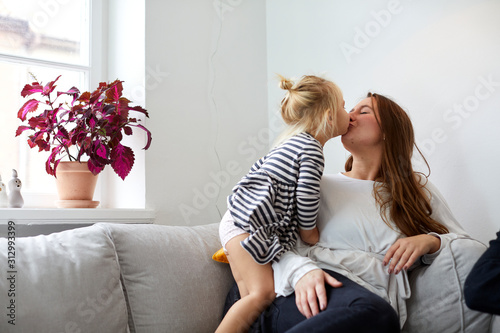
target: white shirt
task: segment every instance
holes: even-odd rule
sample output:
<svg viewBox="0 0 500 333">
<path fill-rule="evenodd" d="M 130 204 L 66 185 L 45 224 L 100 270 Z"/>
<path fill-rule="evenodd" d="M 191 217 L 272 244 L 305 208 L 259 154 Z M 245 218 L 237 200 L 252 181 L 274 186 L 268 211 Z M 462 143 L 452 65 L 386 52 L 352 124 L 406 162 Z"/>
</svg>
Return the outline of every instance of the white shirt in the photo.
<svg viewBox="0 0 500 333">
<path fill-rule="evenodd" d="M 280 296 L 287 296 L 293 293 L 295 285 L 307 272 L 319 268 L 331 270 L 341 274 L 387 300 L 399 314 L 402 327 L 407 317 L 405 300 L 411 296 L 407 272 L 402 270 L 398 275 L 388 273 L 388 266 L 383 266 L 382 262 L 386 252 L 398 239 L 404 237 L 400 232 L 392 229 L 382 220 L 379 207 L 373 195 L 373 181 L 354 179 L 340 173 L 332 175 L 324 175 L 321 182 L 321 200 L 317 224 L 321 238 L 315 246 L 308 246 L 298 242 L 295 249 L 284 254 L 278 262 L 273 264 L 276 293 Z M 443 235 L 432 234 L 441 238 L 441 248 L 435 253 L 422 256 L 422 262 L 430 264 L 451 239 L 467 234 L 455 219 L 443 197 L 429 181 L 426 186 L 431 196 L 432 218 L 446 226 L 451 233 Z"/>
</svg>

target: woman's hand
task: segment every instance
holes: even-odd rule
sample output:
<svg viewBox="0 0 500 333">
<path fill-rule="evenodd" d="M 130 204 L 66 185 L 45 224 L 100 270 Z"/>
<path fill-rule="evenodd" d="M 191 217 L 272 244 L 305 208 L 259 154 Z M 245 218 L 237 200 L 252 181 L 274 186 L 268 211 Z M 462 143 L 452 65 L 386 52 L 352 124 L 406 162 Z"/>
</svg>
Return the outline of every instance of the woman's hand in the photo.
<svg viewBox="0 0 500 333">
<path fill-rule="evenodd" d="M 296 305 L 301 314 L 308 318 L 316 315 L 321 311 L 325 309 L 327 305 L 327 298 L 325 286 L 325 282 L 335 288 L 342 286 L 342 283 L 337 280 L 321 269 L 316 269 L 305 274 L 297 283 L 295 287 Z"/>
<path fill-rule="evenodd" d="M 421 235 L 413 236 L 399 239 L 390 247 L 385 256 L 383 262 L 384 266 L 390 263 L 388 272 L 397 274 L 402 270 L 408 270 L 420 256 L 438 251 L 441 245 L 440 238 L 431 235 L 423 234 Z"/>
</svg>

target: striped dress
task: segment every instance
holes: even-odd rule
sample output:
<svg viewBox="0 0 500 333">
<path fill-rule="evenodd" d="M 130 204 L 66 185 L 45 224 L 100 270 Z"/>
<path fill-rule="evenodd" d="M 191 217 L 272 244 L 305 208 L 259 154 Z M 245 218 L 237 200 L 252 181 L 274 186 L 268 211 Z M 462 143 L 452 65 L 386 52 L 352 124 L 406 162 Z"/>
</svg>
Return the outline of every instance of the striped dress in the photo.
<svg viewBox="0 0 500 333">
<path fill-rule="evenodd" d="M 279 146 L 275 148 L 253 165 L 249 172 L 233 189 L 232 193 L 228 198 L 228 208 L 234 220 L 235 225 L 251 235 L 240 243 L 258 264 L 263 264 L 279 260 L 281 254 L 292 248 L 298 239 L 298 228 L 307 230 L 315 227 L 319 205 L 320 187 L 320 182 L 324 166 L 323 147 L 313 136 L 304 132 L 292 137 Z"/>
</svg>

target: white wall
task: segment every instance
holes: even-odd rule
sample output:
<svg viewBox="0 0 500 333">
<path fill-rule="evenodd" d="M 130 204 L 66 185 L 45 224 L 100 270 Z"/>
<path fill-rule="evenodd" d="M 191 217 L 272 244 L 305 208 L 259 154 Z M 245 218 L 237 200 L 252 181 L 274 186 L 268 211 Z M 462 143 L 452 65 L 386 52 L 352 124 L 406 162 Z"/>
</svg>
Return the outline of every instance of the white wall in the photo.
<svg viewBox="0 0 500 333">
<path fill-rule="evenodd" d="M 132 101 L 131 105 L 145 106 L 145 32 L 145 0 L 108 0 L 103 3 L 105 14 L 108 19 L 107 34 L 103 44 L 109 60 L 104 69 L 105 78 L 100 80 L 109 82 L 119 79 L 123 81 L 123 96 Z M 138 128 L 133 128 L 133 137 L 124 136 L 123 143 L 133 149 L 135 156 L 135 160 L 132 170 L 124 181 L 115 174 L 111 167 L 105 168 L 100 178 L 98 193 L 102 208 L 144 208 L 146 199 L 145 174 L 145 152 L 142 148 L 146 145 L 147 139 L 145 132 Z M 129 116 L 141 119 L 143 125 L 145 120 L 143 115 L 137 112 L 131 112 Z M 97 83 L 93 83 L 93 88 L 97 87 Z"/>
<path fill-rule="evenodd" d="M 370 90 L 392 97 L 409 112 L 414 124 L 417 140 L 431 167 L 431 180 L 443 193 L 457 218 L 469 233 L 483 242 L 493 239 L 500 226 L 500 182 L 497 176 L 500 159 L 500 132 L 497 127 L 500 122 L 500 24 L 500 1 L 441 1 L 379 0 L 375 1 L 287 0 L 267 0 L 267 29 L 268 79 L 272 78 L 273 72 L 296 77 L 307 73 L 324 74 L 339 84 L 343 90 L 347 109 L 351 108 Z M 326 144 L 327 173 L 342 171 L 346 153 L 337 138 Z M 270 120 L 275 118 L 275 105 L 281 95 L 280 90 L 271 85 L 268 93 Z"/>
<path fill-rule="evenodd" d="M 233 186 L 258 158 L 267 151 L 268 136 L 256 138 L 267 125 L 266 41 L 265 0 L 239 1 L 215 1 L 197 0 L 175 1 L 146 0 L 146 46 L 146 107 L 151 114 L 146 126 L 153 132 L 153 144 L 146 154 L 146 206 L 157 211 L 157 224 L 190 225 L 218 222 L 226 207 L 226 198 Z"/>
</svg>

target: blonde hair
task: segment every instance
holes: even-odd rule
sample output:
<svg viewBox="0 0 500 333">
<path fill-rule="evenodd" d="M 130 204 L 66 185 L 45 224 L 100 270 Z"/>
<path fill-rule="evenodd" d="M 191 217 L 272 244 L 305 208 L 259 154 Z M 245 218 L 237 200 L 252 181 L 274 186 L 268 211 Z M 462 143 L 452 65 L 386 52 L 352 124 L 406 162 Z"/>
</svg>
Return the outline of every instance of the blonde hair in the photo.
<svg viewBox="0 0 500 333">
<path fill-rule="evenodd" d="M 343 109 L 343 96 L 339 87 L 334 83 L 318 76 L 308 75 L 301 77 L 299 81 L 295 83 L 291 80 L 279 75 L 280 80 L 279 87 L 287 91 L 285 96 L 281 102 L 281 115 L 284 121 L 288 126 L 280 135 L 276 141 L 275 146 L 280 144 L 289 138 L 303 132 L 307 132 L 315 137 L 319 134 L 332 135 L 336 129 L 334 120 L 332 126 L 328 125 L 328 115 L 335 119 L 338 111 Z"/>
</svg>

